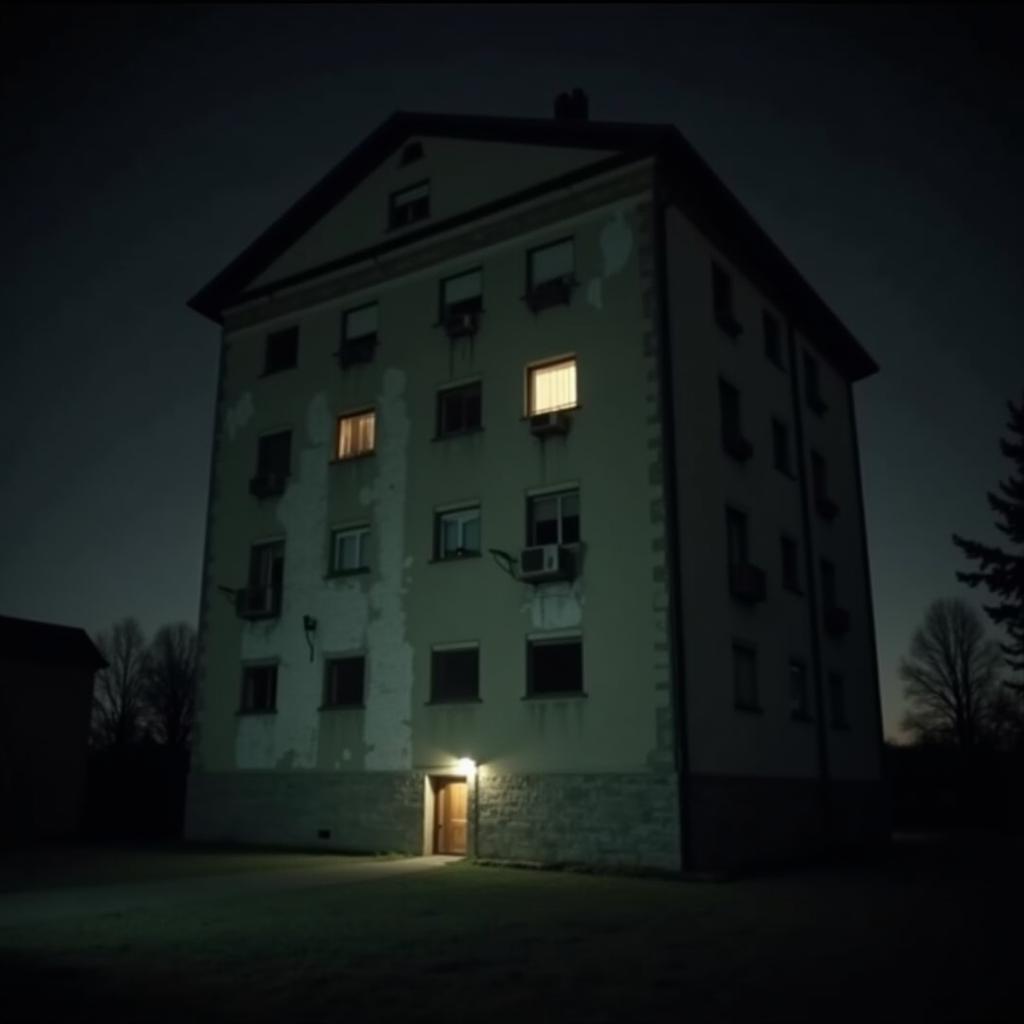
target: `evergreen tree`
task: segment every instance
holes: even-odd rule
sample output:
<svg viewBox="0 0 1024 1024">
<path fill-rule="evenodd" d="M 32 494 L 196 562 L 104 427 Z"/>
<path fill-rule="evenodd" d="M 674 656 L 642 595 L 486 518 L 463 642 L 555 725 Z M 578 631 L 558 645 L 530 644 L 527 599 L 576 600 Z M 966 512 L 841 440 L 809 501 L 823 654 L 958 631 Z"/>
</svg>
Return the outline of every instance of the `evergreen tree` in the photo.
<svg viewBox="0 0 1024 1024">
<path fill-rule="evenodd" d="M 1016 672 L 1024 674 L 1024 392 L 1019 403 L 1007 402 L 1010 414 L 1007 437 L 1000 440 L 1001 451 L 1011 462 L 1013 469 L 1008 479 L 999 482 L 996 490 L 987 494 L 997 529 L 1010 540 L 1008 549 L 968 540 L 954 533 L 953 541 L 963 552 L 967 559 L 978 564 L 977 572 L 957 572 L 958 579 L 974 588 L 982 583 L 998 602 L 984 607 L 993 624 L 1004 628 L 1007 639 L 1001 646 L 1007 665 Z M 1019 692 L 1024 693 L 1024 679 L 1007 683 Z"/>
</svg>

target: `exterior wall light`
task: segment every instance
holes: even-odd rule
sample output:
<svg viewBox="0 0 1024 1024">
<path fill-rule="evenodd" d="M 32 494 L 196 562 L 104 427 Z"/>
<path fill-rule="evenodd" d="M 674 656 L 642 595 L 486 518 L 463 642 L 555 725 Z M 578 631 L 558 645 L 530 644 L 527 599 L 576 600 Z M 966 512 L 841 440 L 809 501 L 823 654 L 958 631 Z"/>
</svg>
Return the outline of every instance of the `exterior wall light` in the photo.
<svg viewBox="0 0 1024 1024">
<path fill-rule="evenodd" d="M 475 775 L 477 767 L 476 763 L 473 759 L 466 757 L 462 757 L 457 760 L 456 765 L 457 771 L 461 774 L 465 775 L 467 779 L 472 779 Z"/>
</svg>

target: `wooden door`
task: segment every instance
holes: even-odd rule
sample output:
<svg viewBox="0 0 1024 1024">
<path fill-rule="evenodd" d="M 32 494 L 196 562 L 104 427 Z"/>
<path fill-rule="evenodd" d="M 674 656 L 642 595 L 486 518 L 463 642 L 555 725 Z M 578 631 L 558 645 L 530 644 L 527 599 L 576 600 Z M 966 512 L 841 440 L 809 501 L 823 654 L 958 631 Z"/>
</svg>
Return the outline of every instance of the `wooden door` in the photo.
<svg viewBox="0 0 1024 1024">
<path fill-rule="evenodd" d="M 468 786 L 466 781 L 458 779 L 440 779 L 436 785 L 436 828 L 435 853 L 464 855 L 467 851 L 468 817 Z"/>
</svg>

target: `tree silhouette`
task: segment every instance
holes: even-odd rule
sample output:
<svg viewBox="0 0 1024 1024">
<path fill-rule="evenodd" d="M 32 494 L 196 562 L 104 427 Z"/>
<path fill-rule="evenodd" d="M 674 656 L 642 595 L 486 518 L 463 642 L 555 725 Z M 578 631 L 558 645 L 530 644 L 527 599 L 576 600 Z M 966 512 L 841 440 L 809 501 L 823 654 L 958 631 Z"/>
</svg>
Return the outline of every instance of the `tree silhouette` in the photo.
<svg viewBox="0 0 1024 1024">
<path fill-rule="evenodd" d="M 984 734 L 991 713 L 998 668 L 1001 658 L 999 646 L 986 637 L 982 619 L 971 605 L 959 598 L 936 600 L 927 609 L 923 624 L 914 632 L 908 657 L 901 662 L 900 674 L 906 685 L 904 693 L 910 705 L 903 727 L 923 740 L 951 742 L 969 756 Z"/>
<path fill-rule="evenodd" d="M 1010 540 L 1011 550 L 970 540 L 954 534 L 953 541 L 970 561 L 978 563 L 978 571 L 957 573 L 958 579 L 974 588 L 981 584 L 998 599 L 998 603 L 985 606 L 985 610 L 994 624 L 1003 628 L 1008 638 L 1001 646 L 1007 665 L 1014 671 L 1024 673 L 1024 393 L 1019 405 L 1008 402 L 1010 418 L 1007 428 L 1009 437 L 999 440 L 1002 453 L 1013 463 L 1014 469 L 1008 479 L 999 482 L 997 491 L 987 493 L 988 503 L 995 517 L 997 529 Z M 1020 693 L 1024 693 L 1024 681 L 1007 683 Z"/>
<path fill-rule="evenodd" d="M 126 617 L 95 636 L 95 644 L 109 665 L 96 673 L 91 730 L 93 745 L 99 747 L 126 747 L 141 737 L 146 728 L 146 708 L 145 695 L 148 673 L 149 657 L 145 637 L 138 620 L 133 617 Z"/>
<path fill-rule="evenodd" d="M 158 741 L 175 750 L 187 750 L 190 744 L 194 717 L 197 668 L 197 632 L 185 622 L 162 626 L 155 635 L 149 647 L 148 667 L 144 695 L 154 736 Z"/>
</svg>

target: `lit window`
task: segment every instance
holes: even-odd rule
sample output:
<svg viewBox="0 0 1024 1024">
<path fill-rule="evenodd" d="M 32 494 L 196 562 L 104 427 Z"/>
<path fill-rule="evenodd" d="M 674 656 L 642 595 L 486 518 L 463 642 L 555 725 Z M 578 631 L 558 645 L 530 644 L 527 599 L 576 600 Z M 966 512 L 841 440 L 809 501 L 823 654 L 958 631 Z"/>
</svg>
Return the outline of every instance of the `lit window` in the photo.
<svg viewBox="0 0 1024 1024">
<path fill-rule="evenodd" d="M 432 650 L 431 669 L 431 684 L 430 701 L 435 702 L 475 701 L 479 699 L 479 650 L 476 645 L 445 648 Z"/>
<path fill-rule="evenodd" d="M 759 710 L 756 651 L 746 644 L 734 644 L 732 649 L 733 665 L 734 704 L 737 709 L 746 710 Z"/>
<path fill-rule="evenodd" d="M 557 362 L 530 368 L 529 373 L 529 414 L 534 415 L 577 407 L 577 370 L 575 357 Z"/>
<path fill-rule="evenodd" d="M 367 525 L 333 531 L 331 539 L 331 563 L 330 570 L 332 574 L 340 574 L 367 571 L 369 564 L 370 529 Z"/>
<path fill-rule="evenodd" d="M 430 212 L 429 201 L 429 182 L 424 181 L 405 189 L 393 193 L 390 199 L 389 220 L 389 228 L 396 229 L 405 226 L 428 217 Z"/>
<path fill-rule="evenodd" d="M 323 707 L 358 707 L 363 705 L 364 697 L 365 657 L 361 655 L 329 659 L 326 663 L 323 702 Z"/>
<path fill-rule="evenodd" d="M 529 499 L 528 512 L 528 545 L 532 546 L 552 544 L 568 544 L 580 542 L 580 505 L 578 489 L 559 493 L 534 496 Z"/>
<path fill-rule="evenodd" d="M 569 638 L 534 640 L 528 641 L 528 661 L 527 694 L 531 696 L 552 696 L 583 693 L 582 656 L 582 643 L 579 637 Z"/>
<path fill-rule="evenodd" d="M 810 713 L 807 666 L 801 661 L 792 658 L 789 663 L 790 705 L 791 717 L 797 719 L 810 719 Z"/>
<path fill-rule="evenodd" d="M 262 664 L 260 665 L 248 665 L 243 668 L 243 675 L 240 711 L 248 713 L 276 711 L 277 664 Z"/>
<path fill-rule="evenodd" d="M 476 555 L 480 554 L 480 508 L 477 506 L 438 513 L 436 519 L 436 558 L 447 559 Z"/>
<path fill-rule="evenodd" d="M 370 411 L 344 416 L 339 419 L 337 456 L 340 460 L 373 453 L 375 444 L 375 411 Z"/>
</svg>

